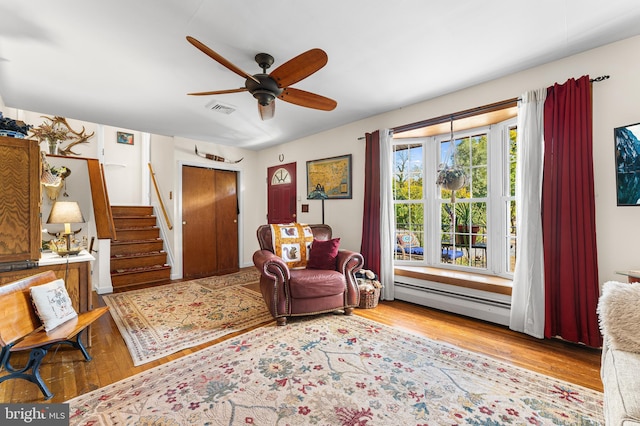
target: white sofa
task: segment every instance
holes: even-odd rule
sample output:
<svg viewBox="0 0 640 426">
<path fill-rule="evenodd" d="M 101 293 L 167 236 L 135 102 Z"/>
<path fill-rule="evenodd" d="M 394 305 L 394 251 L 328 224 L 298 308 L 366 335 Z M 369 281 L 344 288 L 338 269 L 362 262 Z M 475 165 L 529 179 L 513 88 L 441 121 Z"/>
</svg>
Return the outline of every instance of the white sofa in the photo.
<svg viewBox="0 0 640 426">
<path fill-rule="evenodd" d="M 625 425 L 623 426 L 635 425 L 640 426 L 640 283 L 623 283 L 611 281 L 604 284 L 598 307 L 599 320 L 604 342 L 602 354 L 601 376 L 604 387 L 604 414 L 606 425 L 610 426 Z"/>
</svg>

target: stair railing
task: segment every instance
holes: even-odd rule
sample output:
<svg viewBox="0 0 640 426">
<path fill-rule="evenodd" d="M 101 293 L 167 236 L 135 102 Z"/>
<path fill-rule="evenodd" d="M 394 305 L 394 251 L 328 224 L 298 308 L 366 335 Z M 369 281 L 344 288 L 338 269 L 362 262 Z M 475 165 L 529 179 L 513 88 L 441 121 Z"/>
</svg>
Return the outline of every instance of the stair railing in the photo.
<svg viewBox="0 0 640 426">
<path fill-rule="evenodd" d="M 162 197 L 159 190 L 157 182 L 155 178 L 155 174 L 152 167 L 151 163 L 148 163 L 149 170 L 156 193 L 165 221 L 169 230 L 172 230 L 172 225 L 167 213 L 165 207 Z"/>
<path fill-rule="evenodd" d="M 94 215 L 97 234 L 97 239 L 117 239 L 113 217 L 104 175 L 104 169 L 97 159 L 86 159 L 94 211 Z"/>
</svg>

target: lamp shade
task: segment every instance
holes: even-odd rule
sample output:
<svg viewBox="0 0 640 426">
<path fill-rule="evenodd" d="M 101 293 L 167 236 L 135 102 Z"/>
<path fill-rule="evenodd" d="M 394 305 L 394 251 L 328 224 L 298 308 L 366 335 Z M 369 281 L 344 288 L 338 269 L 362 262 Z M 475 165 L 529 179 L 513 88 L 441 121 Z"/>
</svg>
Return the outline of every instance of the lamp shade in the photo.
<svg viewBox="0 0 640 426">
<path fill-rule="evenodd" d="M 322 222 L 324 225 L 324 200 L 329 198 L 325 191 L 323 186 L 319 184 L 317 184 L 314 190 L 309 193 L 308 195 L 308 199 L 313 199 L 317 200 L 318 199 L 322 200 Z"/>
<path fill-rule="evenodd" d="M 319 184 L 318 184 L 315 189 L 308 194 L 308 199 L 328 199 L 328 195 L 324 192 L 324 187 Z"/>
<path fill-rule="evenodd" d="M 56 224 L 84 223 L 85 221 L 79 206 L 78 202 L 70 201 L 58 201 L 54 203 L 46 223 Z"/>
</svg>

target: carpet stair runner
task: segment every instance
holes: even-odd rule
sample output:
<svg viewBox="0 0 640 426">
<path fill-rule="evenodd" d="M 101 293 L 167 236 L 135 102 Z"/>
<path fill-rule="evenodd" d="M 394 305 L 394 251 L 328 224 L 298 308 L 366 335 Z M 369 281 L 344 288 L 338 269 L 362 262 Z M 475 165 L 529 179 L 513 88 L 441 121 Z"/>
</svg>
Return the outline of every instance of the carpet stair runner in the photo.
<svg viewBox="0 0 640 426">
<path fill-rule="evenodd" d="M 163 241 L 160 236 L 152 206 L 112 206 L 112 210 L 117 239 L 111 241 L 111 258 L 110 263 L 112 286 L 117 288 L 140 284 L 145 284 L 170 280 L 171 267 L 166 264 L 166 253 L 163 249 Z"/>
</svg>

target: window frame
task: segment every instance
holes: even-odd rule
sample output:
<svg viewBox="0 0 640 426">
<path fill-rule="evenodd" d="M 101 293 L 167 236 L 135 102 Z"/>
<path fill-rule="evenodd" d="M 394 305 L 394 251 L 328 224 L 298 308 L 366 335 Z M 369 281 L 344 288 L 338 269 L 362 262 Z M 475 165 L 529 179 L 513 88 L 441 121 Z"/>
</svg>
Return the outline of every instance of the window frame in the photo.
<svg viewBox="0 0 640 426">
<path fill-rule="evenodd" d="M 508 278 L 513 278 L 513 271 L 509 271 L 509 204 L 514 197 L 509 194 L 509 143 L 509 130 L 517 126 L 517 116 L 495 124 L 486 125 L 455 132 L 454 139 L 461 139 L 487 132 L 487 197 L 464 199 L 470 202 L 478 201 L 487 203 L 487 241 L 486 254 L 487 262 L 485 268 L 445 263 L 441 262 L 441 207 L 447 200 L 440 198 L 440 188 L 435 183 L 437 170 L 440 160 L 440 143 L 451 138 L 450 133 L 421 137 L 392 139 L 392 150 L 395 156 L 395 145 L 405 145 L 422 144 L 423 150 L 422 156 L 423 176 L 422 200 L 393 200 L 394 210 L 394 224 L 397 231 L 395 208 L 396 204 L 423 203 L 424 214 L 423 235 L 424 255 L 422 260 L 410 260 L 394 259 L 394 264 L 400 266 L 421 266 L 455 270 L 476 274 L 493 275 Z"/>
</svg>

